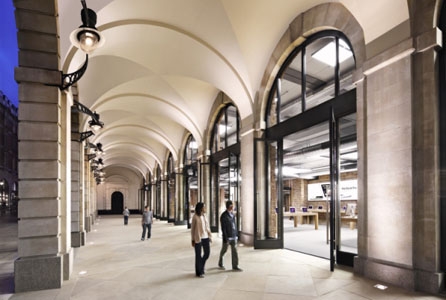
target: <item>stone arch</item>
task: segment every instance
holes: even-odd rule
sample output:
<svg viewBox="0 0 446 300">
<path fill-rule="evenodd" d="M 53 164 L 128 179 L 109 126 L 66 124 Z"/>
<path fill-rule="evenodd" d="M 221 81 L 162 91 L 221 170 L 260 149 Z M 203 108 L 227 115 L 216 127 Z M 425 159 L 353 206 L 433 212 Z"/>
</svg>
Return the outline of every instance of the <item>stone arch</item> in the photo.
<svg viewBox="0 0 446 300">
<path fill-rule="evenodd" d="M 257 105 L 254 117 L 259 125 L 265 113 L 269 93 L 275 77 L 285 60 L 293 50 L 310 36 L 320 31 L 330 29 L 337 30 L 344 33 L 351 43 L 355 56 L 356 68 L 361 68 L 366 58 L 364 36 L 362 28 L 353 15 L 341 3 L 326 3 L 314 7 L 296 17 L 290 24 L 288 28 L 273 51 L 261 82 L 261 87 L 258 94 Z"/>
</svg>

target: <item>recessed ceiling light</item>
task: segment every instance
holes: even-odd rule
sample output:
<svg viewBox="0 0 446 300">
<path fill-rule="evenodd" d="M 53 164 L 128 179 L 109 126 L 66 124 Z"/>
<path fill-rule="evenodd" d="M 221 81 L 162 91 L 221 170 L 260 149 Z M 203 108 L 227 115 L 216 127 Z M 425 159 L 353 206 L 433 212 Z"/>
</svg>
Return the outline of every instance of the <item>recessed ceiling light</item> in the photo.
<svg viewBox="0 0 446 300">
<path fill-rule="evenodd" d="M 330 66 L 334 67 L 336 64 L 336 43 L 333 41 L 323 47 L 312 54 L 312 57 Z M 341 39 L 339 39 L 339 63 L 341 63 L 349 58 L 353 56 L 352 52 L 347 44 Z"/>
<path fill-rule="evenodd" d="M 83 275 L 87 274 L 87 271 L 83 271 L 79 272 L 79 275 Z"/>
</svg>

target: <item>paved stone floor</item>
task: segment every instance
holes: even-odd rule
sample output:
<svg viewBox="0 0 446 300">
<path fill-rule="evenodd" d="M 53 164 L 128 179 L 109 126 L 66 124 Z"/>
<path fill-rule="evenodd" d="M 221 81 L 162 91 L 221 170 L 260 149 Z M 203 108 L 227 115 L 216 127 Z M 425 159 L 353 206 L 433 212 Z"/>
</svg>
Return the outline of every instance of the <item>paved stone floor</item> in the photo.
<svg viewBox="0 0 446 300">
<path fill-rule="evenodd" d="M 307 299 L 334 299 L 338 300 L 359 299 L 445 299 L 438 296 L 410 292 L 390 286 L 385 290 L 379 290 L 373 287 L 379 282 L 366 279 L 353 274 L 352 269 L 338 268 L 333 272 L 329 272 L 329 261 L 287 250 L 255 250 L 251 247 L 239 246 L 240 265 L 245 272 L 222 271 L 216 268 L 221 241 L 216 235 L 211 246 L 211 256 L 207 264 L 205 278 L 196 278 L 194 272 L 194 253 L 190 243 L 190 235 L 186 226 L 175 226 L 162 221 L 155 221 L 152 232 L 152 239 L 141 241 L 141 228 L 139 216 L 131 216 L 128 226 L 124 226 L 121 217 L 103 216 L 97 220 L 92 230 L 87 236 L 87 245 L 75 250 L 74 267 L 70 280 L 64 282 L 62 288 L 58 289 L 13 294 L 13 260 L 16 254 L 6 251 L 0 252 L 0 300 L 9 299 L 19 300 L 102 299 L 149 300 L 154 299 L 167 300 L 171 299 L 194 300 L 208 299 L 243 300 L 271 299 L 276 300 Z M 230 250 L 226 258 L 228 268 L 230 261 Z M 1 237 L 4 242 L 5 227 L 1 224 L 3 233 Z M 9 232 L 16 234 L 16 229 L 9 227 Z"/>
</svg>

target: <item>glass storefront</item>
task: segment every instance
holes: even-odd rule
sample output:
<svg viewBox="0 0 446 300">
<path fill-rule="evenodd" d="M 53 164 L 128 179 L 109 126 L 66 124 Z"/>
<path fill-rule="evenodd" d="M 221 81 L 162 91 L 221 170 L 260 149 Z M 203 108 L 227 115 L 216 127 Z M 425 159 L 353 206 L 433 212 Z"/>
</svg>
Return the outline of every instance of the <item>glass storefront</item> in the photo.
<svg viewBox="0 0 446 300">
<path fill-rule="evenodd" d="M 334 31 L 326 31 L 313 36 L 297 48 L 284 63 L 272 87 L 266 118 L 267 128 L 263 137 L 255 141 L 256 171 L 265 174 L 256 180 L 256 209 L 255 223 L 256 229 L 255 248 L 285 248 L 335 260 L 339 263 L 350 264 L 343 253 L 357 253 L 357 174 L 356 170 L 357 156 L 356 129 L 356 93 L 351 78 L 355 65 L 354 56 L 347 40 L 341 33 Z M 262 190 L 262 184 L 268 186 Z"/>
<path fill-rule="evenodd" d="M 234 206 L 234 212 L 237 221 L 238 231 L 241 232 L 241 213 L 242 205 L 240 201 L 241 171 L 240 173 L 240 126 L 238 113 L 236 107 L 229 105 L 221 110 L 214 127 L 210 159 L 211 163 L 211 205 L 212 209 L 209 213 L 210 217 L 211 230 L 215 232 L 219 232 L 219 217 L 226 209 L 225 205 L 226 201 L 231 200 Z"/>
</svg>

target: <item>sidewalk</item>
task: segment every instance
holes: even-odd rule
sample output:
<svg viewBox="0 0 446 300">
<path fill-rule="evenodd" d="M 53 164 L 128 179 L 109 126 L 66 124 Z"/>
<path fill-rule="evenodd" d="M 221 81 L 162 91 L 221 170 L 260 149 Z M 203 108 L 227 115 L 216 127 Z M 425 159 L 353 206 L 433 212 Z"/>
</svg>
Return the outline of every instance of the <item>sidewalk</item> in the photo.
<svg viewBox="0 0 446 300">
<path fill-rule="evenodd" d="M 240 266 L 245 272 L 231 272 L 230 267 L 230 249 L 226 255 L 226 271 L 218 270 L 217 265 L 221 241 L 214 233 L 214 241 L 211 246 L 211 256 L 207 263 L 205 278 L 196 278 L 194 271 L 194 253 L 190 241 L 190 234 L 186 226 L 175 226 L 162 221 L 155 221 L 152 230 L 152 239 L 141 241 L 141 228 L 139 216 L 131 216 L 128 226 L 124 226 L 122 216 L 102 216 L 97 221 L 92 230 L 87 236 L 87 246 L 75 249 L 74 267 L 70 281 L 65 281 L 61 289 L 12 294 L 0 289 L 0 299 L 28 300 L 71 299 L 82 300 L 103 299 L 112 300 L 157 299 L 164 300 L 175 299 L 190 300 L 213 299 L 248 300 L 271 299 L 275 300 L 316 299 L 335 299 L 340 300 L 357 299 L 444 299 L 438 297 L 409 292 L 395 287 L 390 287 L 383 291 L 373 287 L 377 282 L 354 275 L 351 269 L 336 269 L 334 273 L 329 271 L 329 261 L 286 250 L 255 250 L 251 247 L 239 247 Z M 13 262 L 7 262 L 12 256 L 5 257 L 0 253 L 0 265 L 13 266 Z M 5 286 L 5 277 L 0 277 L 1 286 Z"/>
</svg>

